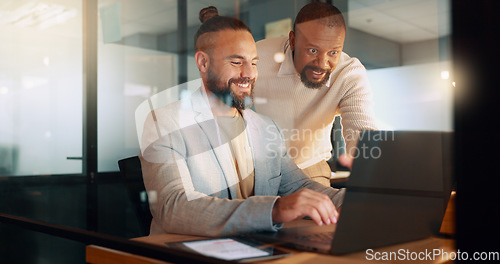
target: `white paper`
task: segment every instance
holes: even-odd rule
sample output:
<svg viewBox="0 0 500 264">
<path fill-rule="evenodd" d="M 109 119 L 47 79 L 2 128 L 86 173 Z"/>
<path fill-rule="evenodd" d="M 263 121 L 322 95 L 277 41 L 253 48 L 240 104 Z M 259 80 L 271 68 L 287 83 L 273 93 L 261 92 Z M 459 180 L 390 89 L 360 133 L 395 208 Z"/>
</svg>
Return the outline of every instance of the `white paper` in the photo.
<svg viewBox="0 0 500 264">
<path fill-rule="evenodd" d="M 270 253 L 242 243 L 231 239 L 215 239 L 211 240 L 208 240 L 185 242 L 183 244 L 193 250 L 199 253 L 204 255 L 226 260 L 233 260 L 256 257 L 268 256 Z"/>
</svg>

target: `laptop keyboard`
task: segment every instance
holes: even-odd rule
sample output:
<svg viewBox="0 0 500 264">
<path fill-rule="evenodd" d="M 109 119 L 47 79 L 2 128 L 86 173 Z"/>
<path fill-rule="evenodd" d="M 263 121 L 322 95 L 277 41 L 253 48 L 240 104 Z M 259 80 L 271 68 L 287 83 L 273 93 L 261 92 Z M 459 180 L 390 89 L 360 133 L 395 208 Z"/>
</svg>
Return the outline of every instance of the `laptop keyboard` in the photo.
<svg viewBox="0 0 500 264">
<path fill-rule="evenodd" d="M 327 232 L 323 233 L 317 233 L 304 236 L 300 236 L 297 238 L 301 239 L 314 242 L 325 243 L 331 243 L 331 242 L 333 239 L 334 232 Z"/>
</svg>

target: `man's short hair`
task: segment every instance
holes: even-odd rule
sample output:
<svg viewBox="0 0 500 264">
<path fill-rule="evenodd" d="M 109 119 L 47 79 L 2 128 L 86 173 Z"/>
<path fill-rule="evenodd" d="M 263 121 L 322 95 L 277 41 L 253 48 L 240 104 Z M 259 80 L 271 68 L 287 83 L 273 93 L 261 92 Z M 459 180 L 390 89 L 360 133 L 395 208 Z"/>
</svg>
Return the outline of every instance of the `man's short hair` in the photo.
<svg viewBox="0 0 500 264">
<path fill-rule="evenodd" d="M 247 25 L 238 19 L 231 17 L 223 16 L 219 16 L 216 7 L 211 6 L 201 10 L 199 16 L 200 20 L 202 24 L 197 31 L 194 37 L 195 49 L 197 51 L 207 48 L 208 47 L 201 47 L 201 44 L 199 43 L 199 39 L 202 35 L 206 33 L 211 33 L 231 29 L 236 31 L 241 30 L 247 31 L 251 34 L 251 31 Z"/>
<path fill-rule="evenodd" d="M 339 9 L 332 5 L 327 3 L 318 2 L 314 2 L 304 6 L 299 12 L 296 17 L 293 27 L 293 31 L 295 31 L 295 26 L 298 24 L 314 20 L 317 20 L 317 22 L 328 26 L 329 27 L 341 27 L 345 29 L 345 22 L 342 14 Z"/>
</svg>

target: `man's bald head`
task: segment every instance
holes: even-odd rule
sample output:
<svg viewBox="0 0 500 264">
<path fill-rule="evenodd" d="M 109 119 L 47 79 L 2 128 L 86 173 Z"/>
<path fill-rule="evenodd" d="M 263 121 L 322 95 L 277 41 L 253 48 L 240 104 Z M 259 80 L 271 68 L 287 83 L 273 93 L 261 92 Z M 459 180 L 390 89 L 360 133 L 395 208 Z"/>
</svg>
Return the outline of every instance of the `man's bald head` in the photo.
<svg viewBox="0 0 500 264">
<path fill-rule="evenodd" d="M 342 27 L 345 31 L 345 22 L 343 17 L 339 9 L 334 6 L 330 4 L 318 2 L 314 2 L 306 5 L 300 10 L 296 17 L 293 27 L 293 31 L 295 31 L 297 25 L 305 22 L 312 21 L 325 25 L 332 28 L 335 27 Z"/>
<path fill-rule="evenodd" d="M 315 2 L 303 7 L 298 13 L 294 23 L 294 28 L 289 34 L 289 43 L 295 68 L 300 75 L 302 83 L 309 88 L 316 89 L 320 89 L 326 85 L 329 79 L 331 74 L 338 64 L 341 56 L 345 38 L 345 23 L 341 12 L 335 7 L 330 4 Z"/>
</svg>

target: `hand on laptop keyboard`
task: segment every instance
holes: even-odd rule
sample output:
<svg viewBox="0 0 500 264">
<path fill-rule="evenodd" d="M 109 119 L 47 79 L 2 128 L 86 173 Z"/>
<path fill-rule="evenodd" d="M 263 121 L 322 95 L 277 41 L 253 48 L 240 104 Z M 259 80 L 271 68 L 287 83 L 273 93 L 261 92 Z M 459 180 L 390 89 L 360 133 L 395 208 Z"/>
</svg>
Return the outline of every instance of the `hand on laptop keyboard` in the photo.
<svg viewBox="0 0 500 264">
<path fill-rule="evenodd" d="M 304 189 L 287 196 L 278 198 L 274 205 L 272 213 L 272 220 L 276 223 L 286 223 L 305 216 L 309 216 L 316 224 L 320 226 L 324 224 L 328 225 L 337 222 L 338 213 L 330 197 L 324 194 L 308 189 Z"/>
</svg>

